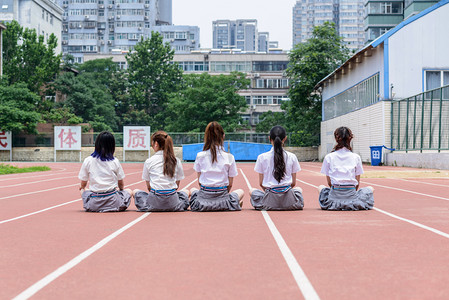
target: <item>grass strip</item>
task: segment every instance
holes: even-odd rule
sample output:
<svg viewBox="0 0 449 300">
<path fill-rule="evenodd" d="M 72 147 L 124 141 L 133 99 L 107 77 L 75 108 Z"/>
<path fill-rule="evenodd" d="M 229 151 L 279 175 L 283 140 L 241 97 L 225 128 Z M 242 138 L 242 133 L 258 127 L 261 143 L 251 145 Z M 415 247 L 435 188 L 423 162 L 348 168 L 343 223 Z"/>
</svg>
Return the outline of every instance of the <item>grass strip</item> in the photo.
<svg viewBox="0 0 449 300">
<path fill-rule="evenodd" d="M 0 175 L 10 174 L 21 173 L 35 172 L 44 171 L 48 171 L 52 169 L 46 166 L 36 166 L 20 168 L 16 166 L 14 166 L 7 164 L 0 164 Z"/>
</svg>

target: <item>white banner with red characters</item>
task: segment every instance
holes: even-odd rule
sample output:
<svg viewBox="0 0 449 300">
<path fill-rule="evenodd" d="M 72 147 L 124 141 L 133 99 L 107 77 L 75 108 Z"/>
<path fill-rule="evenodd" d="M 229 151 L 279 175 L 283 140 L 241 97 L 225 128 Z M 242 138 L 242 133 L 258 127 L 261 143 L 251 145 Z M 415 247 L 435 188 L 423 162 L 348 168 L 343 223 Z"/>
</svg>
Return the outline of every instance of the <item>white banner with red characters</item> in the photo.
<svg viewBox="0 0 449 300">
<path fill-rule="evenodd" d="M 55 150 L 81 150 L 81 126 L 54 126 L 54 146 Z"/>
<path fill-rule="evenodd" d="M 11 132 L 8 132 L 0 130 L 0 150 L 11 150 L 12 141 L 11 138 Z"/>
<path fill-rule="evenodd" d="M 151 137 L 150 132 L 150 126 L 124 126 L 123 128 L 124 132 L 123 149 L 129 151 L 127 150 L 142 151 L 149 151 L 151 147 L 150 141 Z"/>
</svg>

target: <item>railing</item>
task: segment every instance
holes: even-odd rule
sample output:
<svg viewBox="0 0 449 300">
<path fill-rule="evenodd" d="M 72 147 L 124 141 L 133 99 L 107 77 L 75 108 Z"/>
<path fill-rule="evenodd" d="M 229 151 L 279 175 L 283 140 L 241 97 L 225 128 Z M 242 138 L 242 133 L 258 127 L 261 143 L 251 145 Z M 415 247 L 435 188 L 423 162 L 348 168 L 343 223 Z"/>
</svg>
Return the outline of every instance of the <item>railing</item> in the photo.
<svg viewBox="0 0 449 300">
<path fill-rule="evenodd" d="M 408 151 L 439 150 L 449 150 L 449 85 L 435 89 L 404 99 L 392 102 L 391 109 L 391 146 L 397 150 Z"/>
<path fill-rule="evenodd" d="M 36 135 L 27 135 L 23 134 L 17 135 L 13 134 L 12 143 L 13 147 L 54 147 L 54 132 L 46 132 L 44 133 L 40 133 Z M 224 140 L 231 141 L 269 144 L 268 133 L 243 133 L 226 133 Z M 204 143 L 204 133 L 169 133 L 173 140 L 175 146 L 180 146 L 185 144 Z M 94 146 L 96 137 L 100 133 L 93 133 L 89 132 L 82 134 L 82 146 L 85 147 Z M 295 141 L 298 141 L 298 133 L 288 133 L 288 136 L 286 146 L 296 146 Z M 123 146 L 123 132 L 113 133 L 116 140 L 116 146 L 119 147 Z"/>
</svg>

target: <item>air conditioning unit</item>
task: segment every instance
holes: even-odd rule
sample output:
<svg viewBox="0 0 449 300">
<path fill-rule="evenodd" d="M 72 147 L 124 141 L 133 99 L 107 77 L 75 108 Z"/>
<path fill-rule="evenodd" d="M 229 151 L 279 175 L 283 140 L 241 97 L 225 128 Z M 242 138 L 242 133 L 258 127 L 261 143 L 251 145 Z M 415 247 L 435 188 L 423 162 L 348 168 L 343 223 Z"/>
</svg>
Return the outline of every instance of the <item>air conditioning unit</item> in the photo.
<svg viewBox="0 0 449 300">
<path fill-rule="evenodd" d="M 144 19 L 147 20 L 150 18 L 147 16 L 145 16 Z"/>
<path fill-rule="evenodd" d="M 64 3 L 63 8 L 67 8 L 68 6 L 69 5 L 65 4 Z"/>
<path fill-rule="evenodd" d="M 104 9 L 106 7 L 103 5 L 99 5 L 100 10 L 101 9 Z"/>
<path fill-rule="evenodd" d="M 104 32 L 103 30 L 99 30 L 98 33 L 99 34 L 101 35 L 105 33 Z"/>
<path fill-rule="evenodd" d="M 149 8 L 149 4 L 145 4 L 144 6 L 145 8 Z"/>
<path fill-rule="evenodd" d="M 63 18 L 64 21 L 68 19 L 67 18 L 65 15 Z"/>
<path fill-rule="evenodd" d="M 116 7 L 120 7 L 120 5 L 121 4 L 117 3 Z"/>
<path fill-rule="evenodd" d="M 138 27 L 138 30 L 141 31 L 142 29 L 142 27 Z"/>
<path fill-rule="evenodd" d="M 108 5 L 108 7 L 110 10 L 113 6 L 112 5 Z"/>
<path fill-rule="evenodd" d="M 64 45 L 67 45 L 68 42 L 64 40 L 65 41 L 62 41 L 63 46 Z"/>
<path fill-rule="evenodd" d="M 170 39 L 170 42 L 174 42 L 175 40 L 174 39 Z"/>
<path fill-rule="evenodd" d="M 122 16 L 118 15 L 116 17 L 117 19 L 121 19 L 119 18 Z"/>
<path fill-rule="evenodd" d="M 64 28 L 64 32 L 68 32 L 68 29 L 66 28 Z"/>
<path fill-rule="evenodd" d="M 101 41 L 100 44 L 103 45 L 106 43 L 103 41 Z"/>
<path fill-rule="evenodd" d="M 260 77 L 260 74 L 259 73 L 255 73 L 254 76 L 256 78 Z"/>
<path fill-rule="evenodd" d="M 107 43 L 109 44 L 107 45 L 112 45 L 112 41 L 110 40 L 109 39 Z"/>
<path fill-rule="evenodd" d="M 108 18 L 109 20 L 113 20 L 114 18 L 114 16 L 109 16 Z"/>
<path fill-rule="evenodd" d="M 82 28 L 82 25 L 80 24 L 79 23 L 78 28 Z"/>
<path fill-rule="evenodd" d="M 89 19 L 89 15 L 85 15 L 85 19 Z"/>
<path fill-rule="evenodd" d="M 251 109 L 255 110 L 256 109 L 256 105 L 251 105 Z"/>
</svg>

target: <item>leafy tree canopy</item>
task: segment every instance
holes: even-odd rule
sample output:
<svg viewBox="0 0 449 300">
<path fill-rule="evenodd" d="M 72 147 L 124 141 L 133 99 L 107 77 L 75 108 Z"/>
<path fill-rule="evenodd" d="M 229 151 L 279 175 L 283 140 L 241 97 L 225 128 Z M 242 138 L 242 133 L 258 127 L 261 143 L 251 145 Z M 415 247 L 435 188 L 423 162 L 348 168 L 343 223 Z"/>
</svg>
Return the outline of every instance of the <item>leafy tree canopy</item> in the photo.
<svg viewBox="0 0 449 300">
<path fill-rule="evenodd" d="M 10 131 L 17 133 L 21 131 L 25 131 L 31 133 L 37 133 L 36 127 L 41 118 L 39 113 L 35 112 L 36 104 L 40 99 L 37 95 L 29 91 L 29 90 L 24 83 L 18 83 L 10 86 L 2 82 L 0 85 L 0 130 Z"/>
<path fill-rule="evenodd" d="M 173 114 L 167 121 L 167 130 L 172 131 L 179 131 L 200 132 L 204 131 L 208 123 L 212 121 L 218 121 L 226 131 L 231 132 L 239 128 L 242 120 L 240 114 L 248 107 L 244 97 L 237 94 L 238 90 L 245 89 L 249 84 L 249 80 L 245 78 L 245 74 L 241 73 L 233 73 L 230 75 L 221 75 L 213 76 L 206 73 L 199 75 L 195 74 L 185 75 L 182 89 L 178 92 L 172 94 L 168 105 L 168 111 Z"/>
<path fill-rule="evenodd" d="M 319 145 L 321 114 L 321 100 L 319 95 L 314 92 L 314 88 L 319 81 L 325 77 L 343 63 L 349 58 L 349 51 L 343 43 L 342 38 L 338 35 L 333 23 L 326 22 L 321 26 L 316 26 L 313 31 L 313 35 L 307 42 L 298 44 L 294 48 L 290 54 L 290 62 L 287 72 L 290 79 L 291 86 L 289 92 L 290 102 L 286 102 L 283 106 L 287 113 L 287 127 L 288 131 L 293 132 L 299 131 L 305 133 L 303 138 L 300 143 L 304 145 Z"/>
<path fill-rule="evenodd" d="M 61 59 L 61 55 L 55 55 L 55 50 L 57 46 L 57 37 L 52 33 L 45 44 L 43 35 L 38 35 L 34 29 L 22 28 L 16 20 L 7 24 L 7 29 L 3 34 L 3 70 L 8 79 L 9 84 L 20 82 L 24 82 L 30 91 L 38 93 L 44 88 L 46 83 L 51 82 L 59 70 Z"/>
<path fill-rule="evenodd" d="M 126 57 L 128 64 L 128 80 L 129 82 L 128 91 L 130 95 L 128 109 L 133 112 L 135 117 L 144 116 L 143 118 L 137 118 L 133 120 L 134 124 L 156 126 L 163 126 L 164 118 L 163 113 L 166 108 L 169 94 L 178 90 L 182 76 L 182 72 L 179 68 L 177 63 L 173 63 L 174 52 L 168 43 L 164 44 L 162 36 L 156 32 L 152 32 L 150 39 L 143 39 L 134 47 L 134 51 L 128 54 Z"/>
</svg>

